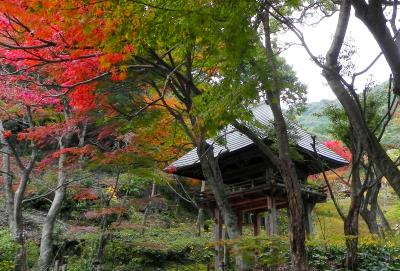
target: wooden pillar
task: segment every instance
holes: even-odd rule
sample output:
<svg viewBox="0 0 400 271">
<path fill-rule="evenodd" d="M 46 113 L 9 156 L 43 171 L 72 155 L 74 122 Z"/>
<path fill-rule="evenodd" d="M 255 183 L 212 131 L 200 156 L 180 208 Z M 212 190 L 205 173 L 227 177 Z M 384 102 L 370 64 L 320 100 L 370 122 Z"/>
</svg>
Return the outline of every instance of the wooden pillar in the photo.
<svg viewBox="0 0 400 271">
<path fill-rule="evenodd" d="M 262 224 L 262 217 L 260 213 L 257 213 L 257 218 L 256 216 L 257 220 L 258 230 L 258 234 L 260 233 Z"/>
<path fill-rule="evenodd" d="M 222 258 L 223 256 L 221 247 L 222 231 L 222 220 L 219 209 L 215 207 L 214 212 L 214 226 L 215 246 L 216 253 L 215 258 L 215 270 L 217 271 L 222 270 L 223 265 L 222 262 Z"/>
<path fill-rule="evenodd" d="M 260 218 L 260 213 L 258 212 L 254 212 L 253 217 L 253 222 L 252 220 L 253 224 L 254 232 L 254 236 L 258 236 L 260 231 L 261 219 L 260 221 L 261 216 Z"/>
<path fill-rule="evenodd" d="M 305 201 L 304 204 L 304 213 L 303 218 L 306 235 L 310 235 L 314 233 L 314 227 L 312 219 L 312 211 L 315 205 L 315 203 L 313 202 L 309 202 Z"/>
<path fill-rule="evenodd" d="M 266 228 L 269 235 L 277 235 L 278 233 L 277 218 L 277 214 L 276 203 L 275 198 L 271 197 L 268 197 L 267 200 L 269 212 L 266 221 L 268 225 Z"/>
<path fill-rule="evenodd" d="M 270 231 L 269 215 L 269 211 L 266 211 L 264 215 L 264 221 L 265 231 L 267 235 L 270 235 L 271 229 Z"/>
<path fill-rule="evenodd" d="M 243 229 L 242 231 L 243 225 L 243 212 L 241 211 L 237 211 L 236 215 L 237 215 L 238 224 L 240 233 L 242 235 L 243 233 Z"/>
</svg>

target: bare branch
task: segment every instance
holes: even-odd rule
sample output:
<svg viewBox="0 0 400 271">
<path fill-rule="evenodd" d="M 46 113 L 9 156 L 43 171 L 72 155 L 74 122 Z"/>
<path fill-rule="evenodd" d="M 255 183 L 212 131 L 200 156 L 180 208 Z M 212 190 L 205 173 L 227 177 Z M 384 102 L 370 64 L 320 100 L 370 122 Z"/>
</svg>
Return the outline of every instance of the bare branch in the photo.
<svg viewBox="0 0 400 271">
<path fill-rule="evenodd" d="M 65 187 L 69 184 L 71 183 L 80 181 L 88 178 L 94 176 L 94 174 L 92 174 L 76 179 L 74 179 L 70 181 L 58 186 L 53 189 L 52 189 L 45 193 L 34 197 L 24 199 L 22 202 L 23 203 L 34 200 L 45 197 L 51 194 L 57 190 L 63 187 Z"/>
<path fill-rule="evenodd" d="M 318 153 L 316 149 L 316 137 L 314 136 L 312 136 L 313 143 L 312 144 L 313 149 L 316 156 L 317 157 L 314 157 L 318 163 L 319 166 L 323 176 L 325 182 L 329 192 L 330 196 L 339 215 L 344 222 L 346 220 L 346 216 L 344 215 L 343 211 L 339 205 L 334 194 L 331 186 L 329 181 L 323 168 L 322 162 L 318 159 Z"/>
</svg>

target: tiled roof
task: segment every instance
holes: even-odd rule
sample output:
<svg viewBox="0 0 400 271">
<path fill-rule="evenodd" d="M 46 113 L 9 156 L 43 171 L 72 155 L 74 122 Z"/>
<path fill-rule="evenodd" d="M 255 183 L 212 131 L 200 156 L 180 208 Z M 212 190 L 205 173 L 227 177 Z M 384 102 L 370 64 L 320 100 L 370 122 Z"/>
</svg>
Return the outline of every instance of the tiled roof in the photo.
<svg viewBox="0 0 400 271">
<path fill-rule="evenodd" d="M 243 148 L 253 144 L 253 142 L 245 135 L 235 130 L 233 126 L 230 125 L 222 131 L 219 136 L 223 138 L 224 145 L 218 144 L 212 140 L 208 140 L 208 144 L 213 144 L 214 150 L 214 155 L 216 156 L 226 152 L 232 152 Z M 287 121 L 289 135 L 297 144 L 299 150 L 307 152 L 314 153 L 312 146 L 312 138 L 310 134 L 297 125 L 289 121 Z M 251 109 L 255 118 L 257 120 L 262 124 L 266 126 L 270 126 L 273 120 L 273 115 L 269 106 L 264 103 L 262 103 Z M 324 145 L 316 141 L 316 150 L 320 157 L 339 164 L 348 164 L 348 161 L 328 148 Z M 178 169 L 184 167 L 190 166 L 200 162 L 199 161 L 196 148 L 195 148 L 184 155 L 170 165 Z M 263 133 L 260 128 L 256 128 L 264 138 L 262 139 L 267 139 L 267 133 Z"/>
</svg>

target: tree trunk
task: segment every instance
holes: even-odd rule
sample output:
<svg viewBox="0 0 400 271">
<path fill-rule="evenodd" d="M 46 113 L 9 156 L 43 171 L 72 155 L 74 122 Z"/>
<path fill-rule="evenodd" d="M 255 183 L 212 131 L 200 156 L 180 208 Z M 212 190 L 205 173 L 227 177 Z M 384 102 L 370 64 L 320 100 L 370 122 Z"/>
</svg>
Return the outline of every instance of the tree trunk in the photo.
<svg viewBox="0 0 400 271">
<path fill-rule="evenodd" d="M 20 242 L 19 243 L 20 247 L 19 247 L 16 255 L 14 258 L 14 271 L 28 271 L 27 259 L 26 252 L 25 244 Z"/>
<path fill-rule="evenodd" d="M 218 163 L 218 159 L 214 155 L 213 146 L 209 144 L 204 140 L 200 140 L 197 144 L 197 151 L 200 161 L 203 173 L 205 178 L 208 182 L 211 189 L 213 193 L 227 230 L 228 236 L 231 240 L 239 238 L 241 234 L 236 214 L 235 214 L 231 208 L 227 198 L 225 192 L 222 175 Z M 240 255 L 236 257 L 236 265 L 238 270 L 249 270 L 249 268 Z"/>
<path fill-rule="evenodd" d="M 280 172 L 284 182 L 287 194 L 289 221 L 289 237 L 291 248 L 292 265 L 295 270 L 308 270 L 305 243 L 305 231 L 303 221 L 303 202 L 301 192 L 301 184 L 297 177 L 295 166 L 290 155 L 289 138 L 287 133 L 286 124 L 279 104 L 273 104 L 273 99 L 269 99 L 271 104 L 271 108 L 274 116 L 274 125 L 276 130 L 278 143 L 279 154 L 279 158 L 281 162 Z"/>
<path fill-rule="evenodd" d="M 0 139 L 2 155 L 2 175 L 4 183 L 4 192 L 6 200 L 6 213 L 7 211 L 9 229 L 14 232 L 16 227 L 14 218 L 13 214 L 14 198 L 14 193 L 12 187 L 13 177 L 10 168 L 10 150 L 8 144 L 3 135 L 4 130 L 3 125 L 1 120 L 0 123 Z"/>
<path fill-rule="evenodd" d="M 239 237 L 240 233 L 236 215 L 232 210 L 227 199 L 225 192 L 222 176 L 218 163 L 217 158 L 214 157 L 213 147 L 205 141 L 202 141 L 198 147 L 198 155 L 200 158 L 201 165 L 203 172 L 204 176 L 208 182 L 210 187 L 213 192 L 214 196 L 222 215 L 224 222 L 227 227 L 228 234 L 230 239 L 234 239 Z"/>
<path fill-rule="evenodd" d="M 32 140 L 31 143 L 31 149 L 32 149 L 30 161 L 28 162 L 27 166 L 24 165 L 21 159 L 14 146 L 10 145 L 10 141 L 3 136 L 2 141 L 6 142 L 7 149 L 14 157 L 14 159 L 19 169 L 19 177 L 20 181 L 18 187 L 16 191 L 13 195 L 13 200 L 9 199 L 7 204 L 13 203 L 12 210 L 12 217 L 10 225 L 12 226 L 11 230 L 13 238 L 20 246 L 16 255 L 14 259 L 14 271 L 24 271 L 28 269 L 27 264 L 25 244 L 24 235 L 24 228 L 22 210 L 22 203 L 27 186 L 28 185 L 29 177 L 32 171 L 37 158 L 37 150 Z M 26 106 L 27 114 L 27 121 L 30 128 L 34 127 L 32 119 L 31 107 Z M 4 130 L 1 124 L 0 130 Z M 8 195 L 11 196 L 11 189 Z M 7 189 L 11 188 L 10 185 Z M 7 207 L 10 208 L 11 204 Z"/>
<path fill-rule="evenodd" d="M 46 216 L 42 231 L 40 247 L 40 253 L 38 265 L 40 271 L 45 271 L 50 270 L 52 264 L 53 258 L 53 233 L 56 220 L 58 214 L 60 210 L 62 202 L 64 198 L 66 189 L 65 183 L 66 179 L 66 175 L 64 165 L 66 158 L 66 154 L 62 153 L 59 158 L 58 165 L 58 171 L 57 188 L 50 208 Z M 64 148 L 63 144 L 60 138 L 60 150 L 63 150 Z"/>
<path fill-rule="evenodd" d="M 352 4 L 355 10 L 355 14 L 364 24 L 369 30 L 378 44 L 386 60 L 389 65 L 393 75 L 394 82 L 394 86 L 393 90 L 396 94 L 400 94 L 400 62 L 398 61 L 400 58 L 400 51 L 396 43 L 396 39 L 393 38 L 387 25 L 387 20 L 384 14 L 383 5 L 382 1 L 368 1 L 368 5 L 364 0 L 351 0 Z M 394 8 L 398 8 L 395 5 Z"/>
<path fill-rule="evenodd" d="M 20 246 L 14 260 L 14 271 L 24 271 L 28 270 L 25 245 L 24 229 L 22 211 L 22 202 L 29 178 L 29 174 L 27 170 L 23 170 L 20 179 L 20 183 L 16 192 L 15 192 L 13 212 L 13 216 L 15 223 L 15 227 L 12 232 L 14 238 Z"/>
<path fill-rule="evenodd" d="M 101 271 L 102 261 L 102 260 L 107 242 L 110 238 L 111 234 L 106 232 L 107 228 L 107 217 L 103 215 L 101 222 L 101 233 L 95 259 L 94 258 L 93 267 L 92 271 Z"/>
<path fill-rule="evenodd" d="M 107 215 L 103 215 L 101 221 L 100 227 L 101 233 L 98 246 L 97 251 L 95 258 L 93 262 L 93 271 L 101 271 L 102 262 L 106 245 L 112 236 L 111 233 L 107 232 L 108 224 L 108 222 Z M 118 188 L 120 175 L 120 173 L 118 170 L 115 183 L 113 191 L 113 193 L 109 196 L 104 205 L 105 207 L 109 207 L 112 199 L 116 192 Z"/>
<path fill-rule="evenodd" d="M 330 87 L 342 105 L 349 119 L 350 123 L 354 130 L 356 137 L 360 139 L 361 143 L 371 159 L 388 181 L 397 194 L 400 197 L 400 172 L 397 167 L 380 144 L 377 138 L 369 128 L 364 118 L 360 107 L 357 103 L 354 97 L 352 97 L 348 90 L 341 80 L 339 73 L 340 72 L 340 68 L 338 64 L 338 57 L 343 43 L 349 20 L 351 7 L 349 0 L 344 0 L 341 5 L 339 17 L 335 35 L 330 48 L 327 53 L 325 67 L 322 74 L 326 79 Z"/>
<path fill-rule="evenodd" d="M 352 174 L 351 191 L 351 201 L 348 213 L 344 222 L 344 229 L 346 248 L 347 248 L 346 255 L 346 260 L 345 265 L 348 270 L 357 270 L 357 254 L 358 246 L 359 224 L 359 213 L 362 199 L 360 193 L 361 185 L 359 173 L 358 163 L 356 162 L 353 166 Z M 352 157 L 357 157 L 356 155 Z"/>
<path fill-rule="evenodd" d="M 362 205 L 360 211 L 361 216 L 367 225 L 370 233 L 372 234 L 376 234 L 382 237 L 380 229 L 378 223 L 377 219 L 378 203 L 378 196 L 380 189 L 380 181 L 377 181 L 377 182 L 373 187 L 369 188 L 362 203 Z"/>
<path fill-rule="evenodd" d="M 346 220 L 345 221 L 344 229 L 346 248 L 347 249 L 346 254 L 346 260 L 345 265 L 347 270 L 357 270 L 357 261 L 358 239 L 358 212 L 352 211 L 352 215 L 348 215 Z"/>
<path fill-rule="evenodd" d="M 368 229 L 371 234 L 376 234 L 380 236 L 381 236 L 381 234 L 378 223 L 377 222 L 377 216 L 376 209 L 374 210 L 367 210 L 363 208 L 362 208 L 360 212 L 360 214 L 364 221 L 367 225 Z"/>
<path fill-rule="evenodd" d="M 377 214 L 381 223 L 380 222 L 381 228 L 385 231 L 391 231 L 391 229 L 390 225 L 383 212 L 379 204 L 377 206 Z"/>
<path fill-rule="evenodd" d="M 290 146 L 286 123 L 282 111 L 280 103 L 280 82 L 276 75 L 278 71 L 274 52 L 272 47 L 269 11 L 269 6 L 267 5 L 262 15 L 262 19 L 265 41 L 265 54 L 267 61 L 267 65 L 272 68 L 272 86 L 270 90 L 263 86 L 264 90 L 274 117 L 274 125 L 277 137 L 279 157 L 278 167 L 286 189 L 288 204 L 289 226 L 289 235 L 291 254 L 292 267 L 299 271 L 308 270 L 307 256 L 305 246 L 305 230 L 303 220 L 303 203 L 301 191 L 301 184 L 297 176 L 297 172 L 290 153 Z"/>
</svg>

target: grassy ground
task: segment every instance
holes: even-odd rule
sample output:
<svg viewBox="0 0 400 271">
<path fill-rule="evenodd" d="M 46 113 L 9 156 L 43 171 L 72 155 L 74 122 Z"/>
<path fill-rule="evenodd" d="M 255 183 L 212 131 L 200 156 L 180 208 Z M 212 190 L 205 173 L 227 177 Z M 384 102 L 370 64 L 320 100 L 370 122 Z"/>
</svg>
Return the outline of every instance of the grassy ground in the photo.
<svg viewBox="0 0 400 271">
<path fill-rule="evenodd" d="M 317 204 L 314 209 L 313 216 L 316 233 L 316 237 L 321 240 L 331 243 L 344 243 L 343 232 L 343 222 L 338 214 L 332 201 L 329 200 L 325 203 Z M 385 189 L 381 194 L 379 199 L 380 205 L 384 213 L 392 228 L 395 229 L 400 223 L 400 202 L 397 196 L 393 194 L 390 189 Z M 369 238 L 370 236 L 367 225 L 360 216 L 359 224 L 360 234 L 361 239 Z M 339 204 L 343 209 L 346 214 L 351 199 L 347 198 L 339 198 L 338 201 Z"/>
</svg>

